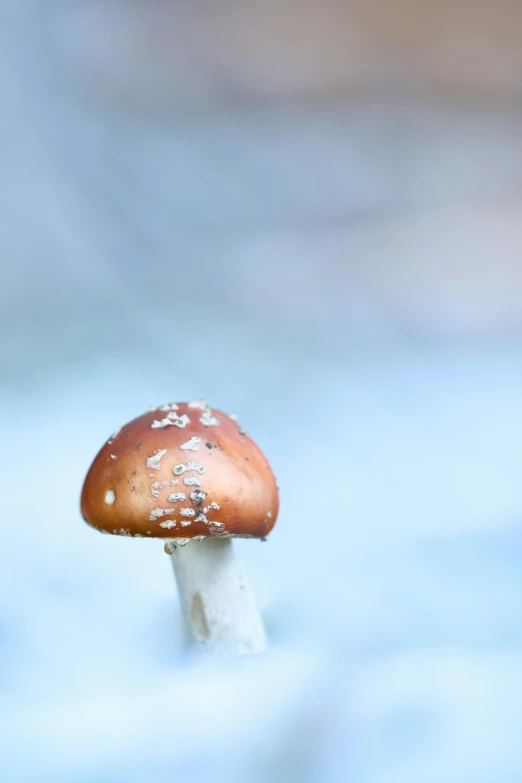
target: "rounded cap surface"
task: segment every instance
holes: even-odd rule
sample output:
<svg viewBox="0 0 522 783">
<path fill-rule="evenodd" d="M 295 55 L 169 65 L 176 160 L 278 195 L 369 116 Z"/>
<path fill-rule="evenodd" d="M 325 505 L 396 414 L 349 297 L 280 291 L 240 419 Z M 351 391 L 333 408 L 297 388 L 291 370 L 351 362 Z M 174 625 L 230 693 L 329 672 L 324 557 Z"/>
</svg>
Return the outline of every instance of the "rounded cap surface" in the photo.
<svg viewBox="0 0 522 783">
<path fill-rule="evenodd" d="M 269 464 L 257 445 L 246 435 L 233 417 L 208 407 L 203 400 L 189 403 L 169 403 L 153 409 L 125 425 L 106 442 L 92 463 L 84 483 L 81 499 L 81 513 L 87 523 L 103 532 L 128 536 L 174 539 L 179 538 L 234 536 L 265 537 L 275 525 L 279 508 L 278 489 Z"/>
</svg>

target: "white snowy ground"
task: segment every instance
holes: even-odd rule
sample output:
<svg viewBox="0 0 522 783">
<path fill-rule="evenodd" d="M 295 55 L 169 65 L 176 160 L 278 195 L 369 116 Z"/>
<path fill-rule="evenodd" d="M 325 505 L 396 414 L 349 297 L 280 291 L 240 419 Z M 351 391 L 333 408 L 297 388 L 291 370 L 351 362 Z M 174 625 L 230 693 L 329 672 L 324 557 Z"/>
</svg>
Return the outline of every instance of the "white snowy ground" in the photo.
<svg viewBox="0 0 522 783">
<path fill-rule="evenodd" d="M 144 360 L 137 371 L 123 358 L 78 369 L 28 393 L 5 393 L 2 401 L 9 420 L 2 436 L 2 486 L 0 597 L 0 780 L 10 783 L 169 783 L 173 781 L 388 783 L 519 783 L 522 775 L 522 622 L 521 524 L 522 520 L 522 366 L 520 348 L 491 349 L 409 354 L 332 364 L 296 363 L 295 370 L 245 354 L 234 356 L 235 375 L 223 367 L 201 366 L 196 352 L 185 358 L 185 381 L 168 361 L 159 372 L 155 356 Z M 205 394 L 213 406 L 234 410 L 272 461 L 282 490 L 281 516 L 269 543 L 239 542 L 271 637 L 266 655 L 233 661 L 187 660 L 180 647 L 180 621 L 170 563 L 159 542 L 100 536 L 80 521 L 77 499 L 86 468 L 107 434 L 151 404 Z"/>
</svg>

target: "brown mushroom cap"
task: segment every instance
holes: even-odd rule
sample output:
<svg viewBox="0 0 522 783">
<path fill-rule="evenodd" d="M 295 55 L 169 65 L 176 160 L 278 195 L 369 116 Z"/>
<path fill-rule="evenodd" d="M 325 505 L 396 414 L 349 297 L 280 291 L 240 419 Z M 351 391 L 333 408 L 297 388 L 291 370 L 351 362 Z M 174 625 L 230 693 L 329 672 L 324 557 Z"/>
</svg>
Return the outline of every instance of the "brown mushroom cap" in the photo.
<svg viewBox="0 0 522 783">
<path fill-rule="evenodd" d="M 208 408 L 203 400 L 191 403 L 172 403 L 160 406 L 131 421 L 110 438 L 93 461 L 84 483 L 81 499 L 81 513 L 86 522 L 100 531 L 120 535 L 165 538 L 193 538 L 199 536 L 248 536 L 262 538 L 268 534 L 276 522 L 279 506 L 278 489 L 269 464 L 257 445 L 246 435 L 235 420 L 222 412 Z"/>
</svg>

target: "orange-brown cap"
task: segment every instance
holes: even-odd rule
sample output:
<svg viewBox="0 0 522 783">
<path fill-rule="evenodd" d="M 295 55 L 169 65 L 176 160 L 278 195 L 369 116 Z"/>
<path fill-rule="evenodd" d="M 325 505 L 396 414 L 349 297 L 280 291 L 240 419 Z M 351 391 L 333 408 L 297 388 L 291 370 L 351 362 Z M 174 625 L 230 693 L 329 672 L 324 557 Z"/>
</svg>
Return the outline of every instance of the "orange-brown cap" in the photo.
<svg viewBox="0 0 522 783">
<path fill-rule="evenodd" d="M 90 468 L 84 483 L 81 499 L 81 515 L 93 527 L 104 532 L 128 536 L 187 539 L 202 536 L 246 536 L 262 538 L 268 534 L 276 522 L 279 506 L 278 489 L 269 464 L 257 445 L 246 435 L 233 417 L 209 408 L 203 400 L 186 403 L 170 403 L 151 410 L 122 427 L 101 449 Z"/>
</svg>

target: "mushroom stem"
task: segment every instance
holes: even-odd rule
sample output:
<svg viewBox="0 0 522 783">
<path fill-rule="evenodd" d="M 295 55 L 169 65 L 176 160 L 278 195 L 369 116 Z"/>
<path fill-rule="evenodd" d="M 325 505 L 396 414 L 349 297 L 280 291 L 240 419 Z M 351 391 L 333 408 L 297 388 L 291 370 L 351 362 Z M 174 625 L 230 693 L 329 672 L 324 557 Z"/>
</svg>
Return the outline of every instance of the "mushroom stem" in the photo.
<svg viewBox="0 0 522 783">
<path fill-rule="evenodd" d="M 227 654 L 242 654 L 259 652 L 265 649 L 266 643 L 263 625 L 253 594 L 249 587 L 243 562 L 235 555 L 232 540 L 228 538 L 206 538 L 202 540 L 190 540 L 183 546 L 177 546 L 171 553 L 184 619 L 189 636 L 203 647 L 213 652 L 221 652 Z"/>
</svg>

